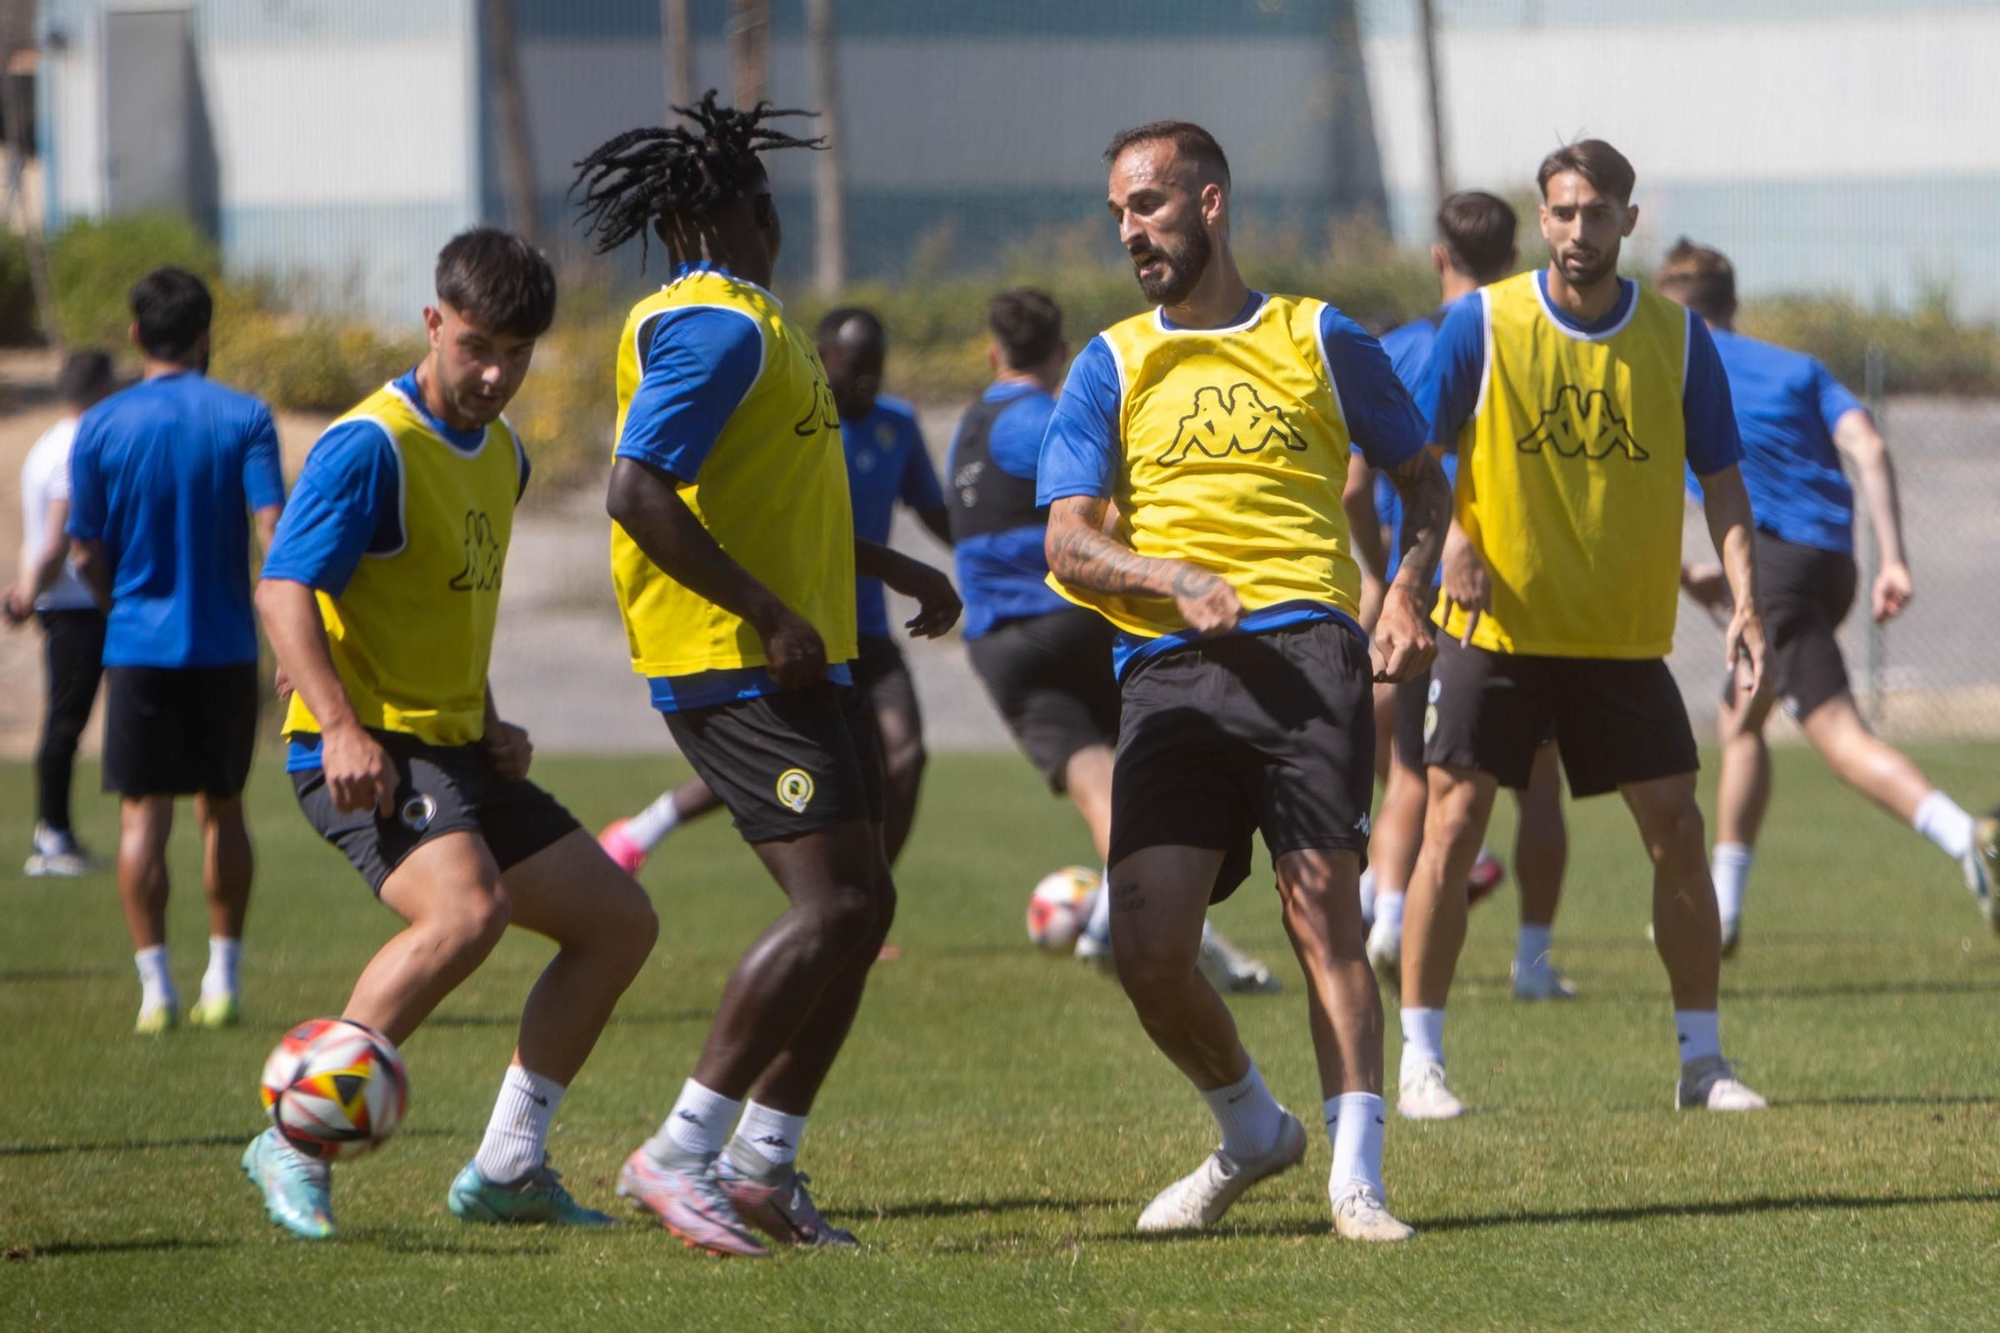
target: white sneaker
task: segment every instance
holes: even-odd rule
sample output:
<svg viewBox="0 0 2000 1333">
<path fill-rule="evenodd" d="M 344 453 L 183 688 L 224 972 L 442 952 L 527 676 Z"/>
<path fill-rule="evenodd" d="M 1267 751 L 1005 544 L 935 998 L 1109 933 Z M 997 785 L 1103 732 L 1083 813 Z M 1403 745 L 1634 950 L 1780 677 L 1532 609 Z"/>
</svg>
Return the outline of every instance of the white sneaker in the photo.
<svg viewBox="0 0 2000 1333">
<path fill-rule="evenodd" d="M 1973 840 L 1961 862 L 1967 888 L 1972 892 L 1990 929 L 2000 934 L 2000 877 L 2000 811 L 1977 820 Z"/>
<path fill-rule="evenodd" d="M 32 832 L 31 851 L 22 869 L 27 877 L 80 877 L 95 873 L 97 867 L 89 855 L 70 833 L 54 831 L 44 822 L 38 821 Z"/>
<path fill-rule="evenodd" d="M 1443 1064 L 1427 1060 L 1418 1067 L 1413 1077 L 1399 1079 L 1398 1114 L 1407 1119 L 1418 1120 L 1445 1120 L 1457 1118 L 1465 1114 L 1466 1107 L 1447 1085 Z"/>
<path fill-rule="evenodd" d="M 1722 1056 L 1707 1056 L 1685 1063 L 1676 1089 L 1675 1103 L 1676 1109 L 1704 1109 L 1714 1111 L 1746 1111 L 1767 1109 L 1767 1101 L 1738 1080 L 1728 1062 Z"/>
<path fill-rule="evenodd" d="M 1236 947 L 1205 921 L 1198 956 L 1198 967 L 1217 989 L 1232 994 L 1275 994 L 1282 989 L 1281 983 L 1264 964 Z"/>
<path fill-rule="evenodd" d="M 1196 1230 L 1215 1224 L 1247 1189 L 1262 1180 L 1299 1164 L 1305 1154 L 1306 1136 L 1301 1122 L 1288 1111 L 1283 1114 L 1278 1137 L 1271 1149 L 1256 1157 L 1239 1160 L 1218 1148 L 1192 1173 L 1166 1188 L 1152 1200 L 1136 1223 L 1139 1232 Z"/>
<path fill-rule="evenodd" d="M 1339 1192 L 1333 1192 L 1330 1181 L 1334 1232 L 1342 1238 L 1370 1242 L 1394 1242 L 1408 1240 L 1415 1236 L 1415 1230 L 1389 1213 L 1384 1200 L 1372 1185 L 1359 1182 L 1347 1182 Z"/>
<path fill-rule="evenodd" d="M 1543 958 L 1523 972 L 1518 963 L 1509 964 L 1513 997 L 1518 1000 L 1573 999 L 1577 993 L 1575 986 L 1566 975 Z"/>
<path fill-rule="evenodd" d="M 1386 921 L 1379 918 L 1370 931 L 1365 947 L 1368 960 L 1381 985 L 1393 993 L 1400 988 L 1400 969 L 1401 937 L 1400 931 L 1390 929 Z"/>
<path fill-rule="evenodd" d="M 1079 961 L 1107 970 L 1113 967 L 1114 961 L 1111 946 L 1108 940 L 1099 940 L 1086 931 L 1078 936 L 1072 950 L 1073 957 Z"/>
</svg>

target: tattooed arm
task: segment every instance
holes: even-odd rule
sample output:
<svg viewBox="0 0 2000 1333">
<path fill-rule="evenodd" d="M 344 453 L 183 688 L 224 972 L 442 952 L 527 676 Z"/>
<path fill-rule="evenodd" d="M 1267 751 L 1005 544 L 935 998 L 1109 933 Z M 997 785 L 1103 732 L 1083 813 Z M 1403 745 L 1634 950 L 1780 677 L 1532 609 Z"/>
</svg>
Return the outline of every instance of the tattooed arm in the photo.
<svg viewBox="0 0 2000 1333">
<path fill-rule="evenodd" d="M 1437 651 L 1428 621 L 1431 581 L 1442 550 L 1451 515 L 1451 492 L 1435 452 L 1425 447 L 1386 472 L 1404 504 L 1404 553 L 1395 578 L 1390 584 L 1375 630 L 1372 647 L 1378 682 L 1402 682 L 1427 671 Z"/>
<path fill-rule="evenodd" d="M 1189 626 L 1205 636 L 1234 630 L 1244 611 L 1232 588 L 1220 576 L 1185 562 L 1144 557 L 1102 531 L 1109 503 L 1106 498 L 1075 495 L 1051 503 L 1045 543 L 1047 563 L 1059 581 L 1078 589 L 1115 594 L 1171 598 Z"/>
</svg>

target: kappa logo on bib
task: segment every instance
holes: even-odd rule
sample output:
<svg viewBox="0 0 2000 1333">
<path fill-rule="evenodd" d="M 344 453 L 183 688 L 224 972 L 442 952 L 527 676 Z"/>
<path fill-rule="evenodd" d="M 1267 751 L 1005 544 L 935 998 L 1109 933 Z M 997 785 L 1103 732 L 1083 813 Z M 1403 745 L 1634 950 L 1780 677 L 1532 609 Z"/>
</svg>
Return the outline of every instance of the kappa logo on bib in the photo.
<svg viewBox="0 0 2000 1333">
<path fill-rule="evenodd" d="M 776 784 L 776 793 L 781 804 L 798 814 L 805 812 L 815 792 L 815 785 L 811 776 L 801 769 L 793 768 L 781 773 Z"/>
</svg>

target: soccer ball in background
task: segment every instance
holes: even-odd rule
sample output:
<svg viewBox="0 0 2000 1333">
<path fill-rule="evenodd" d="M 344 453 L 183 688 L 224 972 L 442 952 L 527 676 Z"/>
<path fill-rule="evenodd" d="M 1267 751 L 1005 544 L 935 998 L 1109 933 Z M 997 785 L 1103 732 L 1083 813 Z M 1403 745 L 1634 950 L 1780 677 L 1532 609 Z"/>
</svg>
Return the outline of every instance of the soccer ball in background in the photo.
<svg viewBox="0 0 2000 1333">
<path fill-rule="evenodd" d="M 1100 880 L 1100 872 L 1090 867 L 1070 866 L 1046 875 L 1034 888 L 1027 910 L 1026 920 L 1029 937 L 1039 947 L 1050 952 L 1068 953 L 1088 922 L 1090 899 Z"/>
<path fill-rule="evenodd" d="M 363 1025 L 343 1019 L 319 1019 L 306 1022 L 289 1031 L 266 1060 L 260 1087 L 261 1102 L 281 1135 L 298 1151 L 321 1161 L 353 1158 L 377 1146 L 392 1136 L 407 1108 L 408 1076 L 400 1054 L 387 1038 Z"/>
</svg>

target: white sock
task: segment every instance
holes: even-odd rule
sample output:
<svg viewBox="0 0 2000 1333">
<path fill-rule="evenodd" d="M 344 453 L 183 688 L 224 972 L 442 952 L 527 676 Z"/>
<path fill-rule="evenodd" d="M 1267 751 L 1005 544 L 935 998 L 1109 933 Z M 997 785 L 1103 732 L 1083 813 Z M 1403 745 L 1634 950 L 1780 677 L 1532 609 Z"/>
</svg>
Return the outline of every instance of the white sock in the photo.
<svg viewBox="0 0 2000 1333">
<path fill-rule="evenodd" d="M 163 944 L 136 951 L 135 962 L 142 985 L 142 1009 L 152 1009 L 164 1006 L 178 1007 L 178 999 L 169 970 L 168 947 Z"/>
<path fill-rule="evenodd" d="M 681 1156 L 694 1155 L 706 1159 L 714 1157 L 722 1147 L 730 1128 L 736 1120 L 743 1103 L 714 1092 L 690 1078 L 657 1135 L 646 1144 L 649 1155 L 662 1163 Z"/>
<path fill-rule="evenodd" d="M 807 1115 L 794 1115 L 775 1110 L 751 1100 L 745 1103 L 741 1119 L 735 1130 L 736 1135 L 756 1150 L 757 1154 L 776 1166 L 784 1166 L 797 1160 L 808 1119 Z"/>
<path fill-rule="evenodd" d="M 1108 871 L 1100 876 L 1099 884 L 1092 898 L 1090 911 L 1084 932 L 1096 943 L 1108 946 L 1110 938 L 1110 901 L 1108 883 Z"/>
<path fill-rule="evenodd" d="M 238 992 L 238 967 L 242 946 L 241 939 L 215 936 L 209 938 L 209 960 L 201 985 L 201 993 L 205 996 L 235 996 Z"/>
<path fill-rule="evenodd" d="M 1678 1038 L 1680 1059 L 1683 1065 L 1705 1057 L 1719 1057 L 1721 1053 L 1718 1012 L 1714 1010 L 1702 1011 L 1674 1010 L 1674 1021 Z"/>
<path fill-rule="evenodd" d="M 1405 1008 L 1400 1010 L 1403 1044 L 1400 1067 L 1402 1081 L 1409 1082 L 1414 1076 L 1414 1071 L 1424 1063 L 1444 1064 L 1443 1037 L 1446 1011 L 1441 1008 Z"/>
<path fill-rule="evenodd" d="M 505 1185 L 519 1180 L 543 1164 L 548 1133 L 566 1087 L 516 1065 L 508 1067 L 484 1137 L 473 1162 L 482 1176 L 491 1183 Z"/>
<path fill-rule="evenodd" d="M 1515 965 L 1517 973 L 1524 975 L 1532 970 L 1545 969 L 1549 966 L 1549 957 L 1552 945 L 1552 925 L 1538 925 L 1522 922 L 1518 929 Z"/>
<path fill-rule="evenodd" d="M 1376 921 L 1385 933 L 1400 941 L 1403 931 L 1406 896 L 1403 892 L 1384 890 L 1376 898 Z"/>
<path fill-rule="evenodd" d="M 1976 820 L 1942 791 L 1932 790 L 1919 804 L 1911 821 L 1913 827 L 1954 859 L 1962 859 L 1973 845 Z"/>
<path fill-rule="evenodd" d="M 1738 843 L 1717 843 L 1713 849 L 1711 870 L 1721 920 L 1726 928 L 1740 919 L 1743 901 L 1754 856 L 1753 847 Z"/>
<path fill-rule="evenodd" d="M 1374 868 L 1370 867 L 1361 873 L 1358 884 L 1361 913 L 1364 924 L 1372 926 L 1375 917 L 1376 903 L 1376 880 Z"/>
<path fill-rule="evenodd" d="M 1257 1156 L 1267 1151 L 1276 1143 L 1282 1122 L 1282 1110 L 1272 1097 L 1253 1062 L 1247 1074 L 1235 1084 L 1200 1093 L 1222 1130 L 1222 1149 L 1237 1158 Z"/>
<path fill-rule="evenodd" d="M 661 795 L 641 812 L 627 821 L 625 833 L 646 851 L 650 850 L 680 823 L 680 815 L 674 800 L 674 793 L 670 790 Z"/>
<path fill-rule="evenodd" d="M 1384 1098 L 1374 1093 L 1345 1093 L 1324 1102 L 1325 1121 L 1332 1152 L 1331 1190 L 1337 1195 L 1350 1184 L 1366 1184 L 1383 1193 L 1382 1162 L 1385 1110 Z"/>
</svg>

